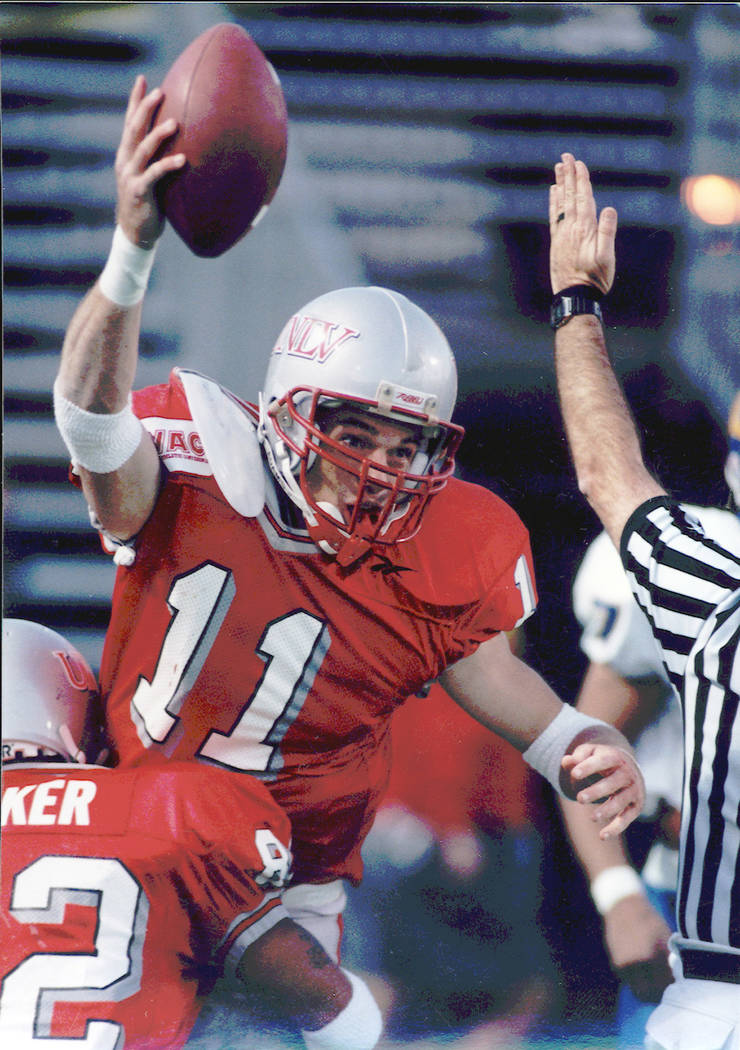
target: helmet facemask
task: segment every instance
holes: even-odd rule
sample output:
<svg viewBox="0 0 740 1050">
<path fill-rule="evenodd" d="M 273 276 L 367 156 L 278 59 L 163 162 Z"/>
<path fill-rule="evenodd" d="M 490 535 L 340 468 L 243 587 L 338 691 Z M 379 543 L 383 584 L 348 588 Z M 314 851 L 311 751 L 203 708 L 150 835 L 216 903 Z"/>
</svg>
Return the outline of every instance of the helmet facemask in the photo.
<svg viewBox="0 0 740 1050">
<path fill-rule="evenodd" d="M 374 544 L 393 544 L 411 538 L 419 528 L 425 505 L 444 485 L 454 469 L 454 454 L 464 432 L 450 422 L 457 395 L 457 373 L 453 354 L 441 329 L 426 312 L 399 293 L 379 287 L 350 287 L 326 293 L 299 310 L 283 327 L 271 354 L 260 400 L 259 437 L 273 475 L 303 516 L 312 540 L 344 565 L 352 564 Z M 327 430 L 327 412 L 353 410 L 375 423 L 377 443 L 357 441 L 355 452 L 351 436 L 335 441 Z M 413 455 L 393 447 L 406 443 L 404 426 L 413 437 Z"/>
<path fill-rule="evenodd" d="M 269 407 L 266 415 L 273 432 L 272 449 L 280 483 L 303 511 L 311 538 L 326 552 L 335 555 L 339 563 L 348 566 L 374 545 L 389 545 L 413 538 L 420 526 L 422 514 L 430 498 L 443 488 L 454 469 L 454 455 L 464 432 L 453 424 L 433 420 L 428 413 L 383 410 L 377 400 L 351 399 L 339 393 L 305 387 L 293 389 Z M 395 423 L 399 446 L 389 449 L 388 459 L 397 458 L 400 465 L 378 462 L 360 450 L 348 446 L 345 439 L 335 440 L 330 434 L 337 426 L 357 430 L 387 430 L 382 424 Z M 330 473 L 343 480 L 346 496 L 343 510 L 317 495 L 317 478 Z M 408 443 L 402 437 L 408 427 Z"/>
</svg>

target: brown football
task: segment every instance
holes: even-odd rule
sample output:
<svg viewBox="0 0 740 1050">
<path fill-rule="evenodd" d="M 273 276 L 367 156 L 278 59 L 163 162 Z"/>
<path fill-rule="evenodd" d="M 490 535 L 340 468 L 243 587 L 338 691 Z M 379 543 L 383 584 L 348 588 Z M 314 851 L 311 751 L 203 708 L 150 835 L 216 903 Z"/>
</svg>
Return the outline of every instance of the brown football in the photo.
<svg viewBox="0 0 740 1050">
<path fill-rule="evenodd" d="M 169 223 L 197 256 L 216 257 L 228 250 L 259 221 L 278 188 L 285 164 L 287 145 L 287 114 L 283 93 L 276 72 L 247 32 L 234 23 L 219 23 L 201 34 L 177 58 L 161 83 L 164 97 L 154 122 L 159 123 L 171 117 L 178 122 L 178 131 L 165 144 L 164 154 L 184 152 L 187 162 L 181 170 L 162 179 L 157 188 L 159 202 Z"/>
</svg>

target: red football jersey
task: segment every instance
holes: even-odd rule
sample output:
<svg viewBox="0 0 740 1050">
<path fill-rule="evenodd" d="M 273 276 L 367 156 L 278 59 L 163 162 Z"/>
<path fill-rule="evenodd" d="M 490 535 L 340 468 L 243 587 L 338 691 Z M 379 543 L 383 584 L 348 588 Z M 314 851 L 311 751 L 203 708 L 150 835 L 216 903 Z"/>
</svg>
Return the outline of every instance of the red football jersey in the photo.
<svg viewBox="0 0 740 1050">
<path fill-rule="evenodd" d="M 238 960 L 249 944 L 287 914 L 275 887 L 287 876 L 289 823 L 264 787 L 255 781 L 193 762 L 129 770 L 50 764 L 3 768 L 2 927 L 0 941 L 0 1042 L 5 1048 L 56 1045 L 55 1039 L 71 1039 L 84 1050 L 176 1050 L 185 1043 L 200 1006 L 198 983 L 214 967 Z"/>
<path fill-rule="evenodd" d="M 290 528 L 281 517 L 275 487 L 267 481 L 267 503 L 258 518 L 245 518 L 229 505 L 215 481 L 190 414 L 181 381 L 174 373 L 169 384 L 135 393 L 133 407 L 158 442 L 166 479 L 152 515 L 137 539 L 135 564 L 118 569 L 100 679 L 113 740 L 123 764 L 188 757 L 257 775 L 292 819 L 295 881 L 360 880 L 360 850 L 388 778 L 389 717 L 399 704 L 495 633 L 511 629 L 533 610 L 535 600 L 528 534 L 515 512 L 486 489 L 453 479 L 430 503 L 416 538 L 372 554 L 347 571 L 313 545 L 303 527 Z"/>
</svg>

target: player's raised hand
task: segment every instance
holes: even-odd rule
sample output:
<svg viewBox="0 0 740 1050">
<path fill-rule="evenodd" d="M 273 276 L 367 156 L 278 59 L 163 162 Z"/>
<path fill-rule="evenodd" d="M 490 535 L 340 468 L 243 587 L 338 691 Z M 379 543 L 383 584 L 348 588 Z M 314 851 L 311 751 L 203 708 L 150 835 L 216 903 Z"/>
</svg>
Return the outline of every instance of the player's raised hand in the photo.
<svg viewBox="0 0 740 1050">
<path fill-rule="evenodd" d="M 600 837 L 606 839 L 623 832 L 642 811 L 645 800 L 645 789 L 643 777 L 636 760 L 625 749 L 610 744 L 582 743 L 562 759 L 562 768 L 569 777 L 577 801 L 582 804 L 593 806 L 592 819 L 601 826 Z"/>
<path fill-rule="evenodd" d="M 168 120 L 150 130 L 154 116 L 162 100 L 162 94 L 158 87 L 148 93 L 145 77 L 137 76 L 130 94 L 121 140 L 116 154 L 115 169 L 117 188 L 117 220 L 130 242 L 148 249 L 154 245 L 164 226 L 164 218 L 155 198 L 154 187 L 163 176 L 182 167 L 185 162 L 185 154 L 179 153 L 153 160 L 162 144 L 176 132 L 177 126 L 174 120 Z"/>
<path fill-rule="evenodd" d="M 550 187 L 549 208 L 550 242 L 550 271 L 553 294 L 574 285 L 591 284 L 605 294 L 611 287 L 615 273 L 615 241 L 617 226 L 617 211 L 612 207 L 605 207 L 598 217 L 588 169 L 585 164 L 568 153 L 563 153 L 561 162 L 555 165 L 555 184 Z"/>
</svg>

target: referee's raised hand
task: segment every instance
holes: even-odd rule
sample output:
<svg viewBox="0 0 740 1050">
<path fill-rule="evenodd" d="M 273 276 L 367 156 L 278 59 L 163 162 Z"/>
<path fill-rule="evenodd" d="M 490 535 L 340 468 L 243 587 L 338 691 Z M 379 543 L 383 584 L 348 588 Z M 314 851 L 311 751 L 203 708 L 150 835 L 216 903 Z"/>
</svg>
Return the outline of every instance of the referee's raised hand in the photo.
<svg viewBox="0 0 740 1050">
<path fill-rule="evenodd" d="M 615 242 L 617 227 L 617 210 L 611 206 L 606 207 L 598 214 L 587 165 L 569 153 L 563 153 L 561 161 L 555 165 L 555 183 L 550 187 L 549 208 L 550 244 L 550 274 L 553 294 L 575 285 L 591 285 L 604 295 L 609 291 L 614 280 L 616 263 Z"/>
</svg>

